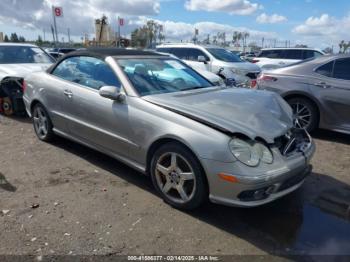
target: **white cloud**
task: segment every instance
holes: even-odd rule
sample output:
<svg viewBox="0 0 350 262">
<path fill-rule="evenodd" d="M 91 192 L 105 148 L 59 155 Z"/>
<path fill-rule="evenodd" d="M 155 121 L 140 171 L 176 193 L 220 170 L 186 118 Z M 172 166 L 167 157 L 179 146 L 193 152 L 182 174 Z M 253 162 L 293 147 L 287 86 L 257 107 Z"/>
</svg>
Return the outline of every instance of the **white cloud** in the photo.
<svg viewBox="0 0 350 262">
<path fill-rule="evenodd" d="M 265 13 L 263 13 L 258 16 L 257 15 L 256 21 L 261 24 L 272 24 L 286 22 L 287 20 L 287 18 L 286 17 L 281 15 L 275 14 L 270 15 L 270 16 Z"/>
<path fill-rule="evenodd" d="M 185 4 L 185 9 L 192 11 L 207 11 L 211 12 L 215 11 L 224 12 L 231 14 L 242 15 L 249 15 L 255 12 L 260 8 L 263 8 L 259 4 L 250 2 L 249 0 L 187 0 Z"/>
<path fill-rule="evenodd" d="M 101 17 L 103 13 L 112 20 L 111 23 L 116 24 L 116 18 L 118 14 L 131 19 L 143 15 L 157 15 L 160 10 L 160 0 L 118 0 L 118 2 L 109 0 L 77 0 L 73 1 L 69 0 L 0 0 L 0 21 L 9 25 L 21 27 L 25 29 L 37 29 L 41 30 L 45 27 L 47 31 L 53 22 L 52 19 L 51 5 L 61 6 L 63 9 L 64 18 L 57 18 L 58 32 L 66 32 L 69 26 L 72 34 L 80 36 L 86 33 L 94 33 L 94 19 Z"/>
<path fill-rule="evenodd" d="M 58 31 L 62 38 L 67 32 L 67 28 L 69 28 L 72 36 L 80 37 L 87 33 L 92 37 L 94 33 L 94 19 L 101 17 L 103 13 L 109 17 L 109 22 L 116 31 L 116 17 L 119 15 L 126 19 L 126 24 L 121 29 L 121 34 L 129 36 L 132 30 L 144 24 L 149 19 L 151 15 L 156 15 L 159 11 L 159 4 L 168 0 L 118 0 L 118 5 L 112 5 L 110 0 L 55 0 L 55 5 L 63 8 L 64 18 L 57 18 Z M 0 0 L 0 22 L 23 28 L 34 29 L 38 33 L 45 29 L 50 36 L 50 26 L 53 22 L 52 20 L 51 5 L 53 0 L 34 0 L 30 1 L 24 0 Z M 195 28 L 199 29 L 199 39 L 207 38 L 207 34 L 214 35 L 218 32 L 226 32 L 226 39 L 231 40 L 233 31 L 246 31 L 250 33 L 251 38 L 261 39 L 262 37 L 269 38 L 273 38 L 277 37 L 275 33 L 254 30 L 244 27 L 234 27 L 226 24 L 222 24 L 205 21 L 192 24 L 179 21 L 157 21 L 164 25 L 165 33 L 167 41 L 189 41 L 193 36 Z M 35 34 L 34 38 L 38 37 Z"/>
<path fill-rule="evenodd" d="M 302 24 L 294 28 L 293 31 L 294 32 L 298 34 L 305 35 L 326 35 L 330 33 L 334 33 L 338 30 L 337 26 L 338 22 L 336 19 L 331 17 L 327 14 L 324 14 L 319 17 L 310 17 Z"/>
<path fill-rule="evenodd" d="M 336 18 L 331 16 L 327 14 L 323 14 L 319 17 L 309 17 L 304 23 L 293 28 L 292 32 L 302 37 L 302 40 L 307 41 L 313 43 L 322 43 L 324 47 L 326 45 L 330 46 L 333 45 L 337 46 L 340 41 L 343 40 L 349 41 L 350 21 L 350 15 L 346 16 L 342 18 Z"/>
<path fill-rule="evenodd" d="M 226 32 L 226 41 L 232 40 L 232 35 L 234 31 L 247 32 L 250 34 L 250 39 L 259 39 L 259 42 L 263 38 L 276 38 L 277 34 L 273 32 L 259 31 L 244 27 L 234 27 L 226 24 L 222 24 L 206 21 L 195 23 L 193 24 L 181 22 L 167 21 L 158 21 L 160 20 L 156 21 L 164 25 L 165 34 L 166 36 L 166 41 L 179 41 L 181 40 L 186 41 L 191 40 L 194 35 L 195 27 L 199 32 L 199 39 L 205 39 L 208 34 L 212 36 L 216 35 L 219 32 Z"/>
</svg>

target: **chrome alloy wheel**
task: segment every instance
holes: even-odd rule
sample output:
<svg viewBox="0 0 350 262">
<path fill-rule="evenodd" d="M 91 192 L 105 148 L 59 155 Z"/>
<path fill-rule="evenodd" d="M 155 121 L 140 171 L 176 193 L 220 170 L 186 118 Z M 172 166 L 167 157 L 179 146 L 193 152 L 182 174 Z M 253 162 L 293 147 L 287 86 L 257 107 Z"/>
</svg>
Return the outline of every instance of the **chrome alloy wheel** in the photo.
<svg viewBox="0 0 350 262">
<path fill-rule="evenodd" d="M 309 126 L 311 122 L 312 117 L 312 113 L 311 111 L 306 105 L 296 102 L 297 103 L 293 103 L 290 105 L 293 111 L 294 119 L 295 119 L 294 126 L 297 128 L 303 129 L 307 129 Z"/>
<path fill-rule="evenodd" d="M 49 125 L 48 123 L 48 119 L 45 112 L 44 111 L 41 107 L 36 107 L 33 114 L 34 127 L 36 132 L 39 137 L 39 138 L 43 139 L 47 136 L 48 132 Z"/>
<path fill-rule="evenodd" d="M 179 154 L 172 152 L 167 152 L 160 156 L 156 164 L 155 170 L 155 174 L 156 180 L 158 186 L 166 197 L 175 202 L 181 204 L 186 203 L 192 199 L 195 193 L 196 189 L 196 178 L 193 170 L 191 166 L 187 160 Z"/>
</svg>

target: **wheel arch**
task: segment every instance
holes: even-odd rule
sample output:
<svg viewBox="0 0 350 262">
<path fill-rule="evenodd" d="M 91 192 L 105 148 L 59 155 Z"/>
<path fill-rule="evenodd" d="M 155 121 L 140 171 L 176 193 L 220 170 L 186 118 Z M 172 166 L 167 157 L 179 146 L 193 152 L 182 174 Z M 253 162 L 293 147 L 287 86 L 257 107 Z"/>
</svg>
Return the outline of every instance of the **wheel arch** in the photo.
<svg viewBox="0 0 350 262">
<path fill-rule="evenodd" d="M 169 143 L 175 143 L 182 146 L 191 152 L 195 158 L 198 162 L 201 168 L 205 178 L 205 183 L 209 189 L 209 185 L 205 170 L 199 158 L 192 148 L 184 141 L 183 140 L 176 137 L 162 137 L 152 142 L 152 143 L 147 151 L 146 158 L 146 174 L 150 175 L 150 168 L 153 154 L 163 145 Z"/>
<path fill-rule="evenodd" d="M 45 107 L 40 100 L 36 99 L 35 99 L 31 102 L 30 107 L 30 111 L 31 115 L 32 115 L 35 105 L 40 104 L 46 109 Z"/>
</svg>

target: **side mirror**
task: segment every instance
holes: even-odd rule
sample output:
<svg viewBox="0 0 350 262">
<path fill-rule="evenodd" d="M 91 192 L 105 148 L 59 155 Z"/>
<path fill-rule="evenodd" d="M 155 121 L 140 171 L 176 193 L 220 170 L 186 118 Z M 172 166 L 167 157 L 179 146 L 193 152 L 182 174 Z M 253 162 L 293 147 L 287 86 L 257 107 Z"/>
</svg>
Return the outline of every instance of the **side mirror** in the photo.
<svg viewBox="0 0 350 262">
<path fill-rule="evenodd" d="M 124 94 L 121 93 L 121 89 L 120 87 L 112 86 L 104 86 L 100 88 L 99 91 L 100 96 L 113 100 L 119 101 L 119 102 L 123 101 L 125 97 Z"/>
<path fill-rule="evenodd" d="M 201 55 L 199 55 L 197 59 L 199 61 L 197 62 L 202 62 L 207 63 L 207 58 L 206 60 L 205 56 Z"/>
</svg>

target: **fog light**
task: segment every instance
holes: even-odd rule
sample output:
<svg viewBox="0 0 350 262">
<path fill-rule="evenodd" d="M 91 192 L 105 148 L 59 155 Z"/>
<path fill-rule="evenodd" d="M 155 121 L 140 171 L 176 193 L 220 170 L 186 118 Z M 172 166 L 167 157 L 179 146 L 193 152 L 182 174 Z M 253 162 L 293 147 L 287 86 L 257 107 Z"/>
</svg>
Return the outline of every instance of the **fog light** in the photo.
<svg viewBox="0 0 350 262">
<path fill-rule="evenodd" d="M 269 195 L 273 193 L 275 190 L 276 186 L 275 185 L 271 185 L 273 186 L 268 187 L 265 192 L 265 193 Z"/>
<path fill-rule="evenodd" d="M 265 198 L 265 190 L 263 189 L 259 189 L 261 190 L 256 190 L 253 195 L 253 196 L 255 200 L 259 200 Z"/>
</svg>

